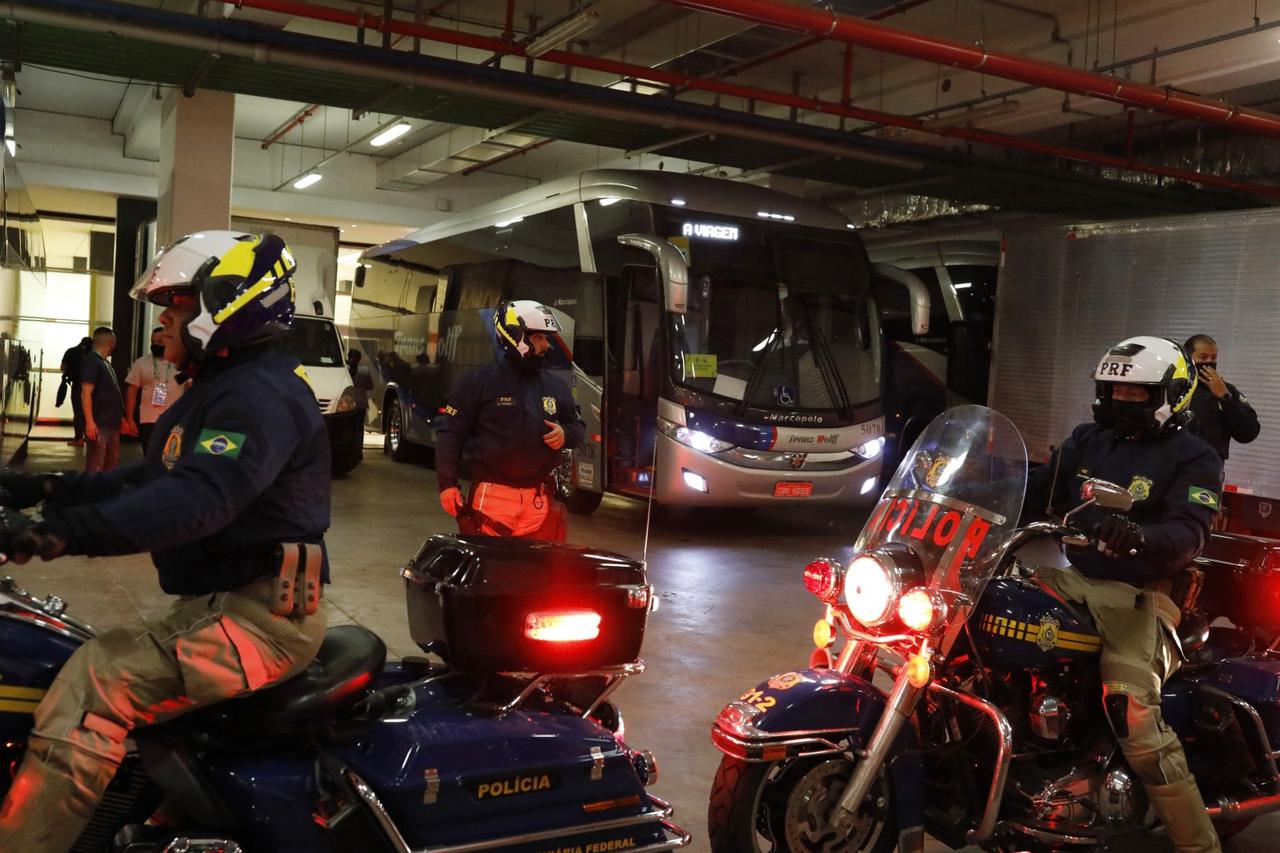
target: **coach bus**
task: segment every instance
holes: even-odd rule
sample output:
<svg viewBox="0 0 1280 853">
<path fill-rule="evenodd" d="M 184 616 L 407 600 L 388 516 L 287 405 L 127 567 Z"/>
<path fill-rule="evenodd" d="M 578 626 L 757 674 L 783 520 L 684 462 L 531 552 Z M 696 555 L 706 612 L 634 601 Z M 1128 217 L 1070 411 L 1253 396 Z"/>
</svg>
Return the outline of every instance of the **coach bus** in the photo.
<svg viewBox="0 0 1280 853">
<path fill-rule="evenodd" d="M 569 509 L 590 513 L 606 491 L 654 497 L 667 506 L 763 506 L 784 503 L 869 504 L 875 497 L 885 457 L 884 344 L 876 304 L 876 289 L 899 284 L 875 274 L 854 227 L 837 212 L 785 193 L 718 179 L 651 171 L 595 170 L 547 184 L 486 204 L 365 253 L 353 290 L 352 334 L 377 361 L 386 383 L 380 402 L 386 452 L 401 460 L 434 443 L 436 426 L 451 387 L 470 369 L 494 359 L 491 312 L 502 299 L 536 299 L 557 312 L 573 354 L 572 363 L 560 364 L 588 427 L 584 445 L 566 455 L 560 478 Z M 927 323 L 928 297 L 910 313 Z"/>
</svg>

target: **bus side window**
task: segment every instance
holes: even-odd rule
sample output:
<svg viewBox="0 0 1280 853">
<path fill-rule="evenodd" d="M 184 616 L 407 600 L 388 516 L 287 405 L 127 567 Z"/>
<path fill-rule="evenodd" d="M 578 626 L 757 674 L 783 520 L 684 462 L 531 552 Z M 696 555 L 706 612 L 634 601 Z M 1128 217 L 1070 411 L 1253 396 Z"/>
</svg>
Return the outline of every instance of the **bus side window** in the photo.
<svg viewBox="0 0 1280 853">
<path fill-rule="evenodd" d="M 657 270 L 651 267 L 628 266 L 623 269 L 623 286 L 627 296 L 625 314 L 623 360 L 622 366 L 623 376 L 622 390 L 625 395 L 646 399 L 657 397 L 660 389 L 659 360 L 660 345 L 658 296 L 659 288 Z"/>
</svg>

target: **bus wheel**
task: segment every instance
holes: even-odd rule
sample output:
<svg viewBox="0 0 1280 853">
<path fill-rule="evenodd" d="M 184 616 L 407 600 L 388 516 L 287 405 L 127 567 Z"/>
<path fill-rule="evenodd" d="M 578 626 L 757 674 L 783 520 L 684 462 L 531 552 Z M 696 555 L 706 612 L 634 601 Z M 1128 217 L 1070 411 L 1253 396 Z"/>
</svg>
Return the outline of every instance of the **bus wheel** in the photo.
<svg viewBox="0 0 1280 853">
<path fill-rule="evenodd" d="M 603 493 L 583 490 L 571 487 L 568 494 L 561 496 L 561 502 L 570 512 L 581 515 L 589 515 L 597 509 L 602 501 Z"/>
<path fill-rule="evenodd" d="M 392 400 L 387 406 L 384 433 L 384 453 L 388 454 L 396 462 L 406 463 L 414 461 L 416 457 L 416 448 L 404 437 L 404 422 L 401 404 L 398 400 Z"/>
</svg>

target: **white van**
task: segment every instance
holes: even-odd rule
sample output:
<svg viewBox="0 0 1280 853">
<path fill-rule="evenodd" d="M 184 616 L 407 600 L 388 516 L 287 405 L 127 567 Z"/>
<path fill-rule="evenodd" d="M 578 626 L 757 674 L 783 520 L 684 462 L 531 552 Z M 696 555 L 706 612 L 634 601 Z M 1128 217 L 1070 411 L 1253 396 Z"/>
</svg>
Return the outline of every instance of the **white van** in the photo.
<svg viewBox="0 0 1280 853">
<path fill-rule="evenodd" d="M 326 317 L 297 314 L 282 344 L 283 350 L 298 359 L 305 369 L 327 427 L 331 448 L 333 474 L 345 474 L 354 469 L 363 458 L 363 396 L 353 386 L 345 362 L 345 356 L 340 336 L 334 322 Z"/>
</svg>

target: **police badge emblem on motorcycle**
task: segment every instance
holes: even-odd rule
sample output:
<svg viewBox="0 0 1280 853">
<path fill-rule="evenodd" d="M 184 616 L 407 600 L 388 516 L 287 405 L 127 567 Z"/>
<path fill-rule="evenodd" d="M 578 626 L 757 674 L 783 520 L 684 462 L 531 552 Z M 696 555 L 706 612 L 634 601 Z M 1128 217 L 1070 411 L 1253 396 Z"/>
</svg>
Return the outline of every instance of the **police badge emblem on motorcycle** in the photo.
<svg viewBox="0 0 1280 853">
<path fill-rule="evenodd" d="M 1056 646 L 1058 639 L 1058 633 L 1060 625 L 1059 621 L 1051 617 L 1046 616 L 1041 619 L 1039 631 L 1036 642 L 1040 649 L 1047 652 L 1051 650 Z"/>
</svg>

